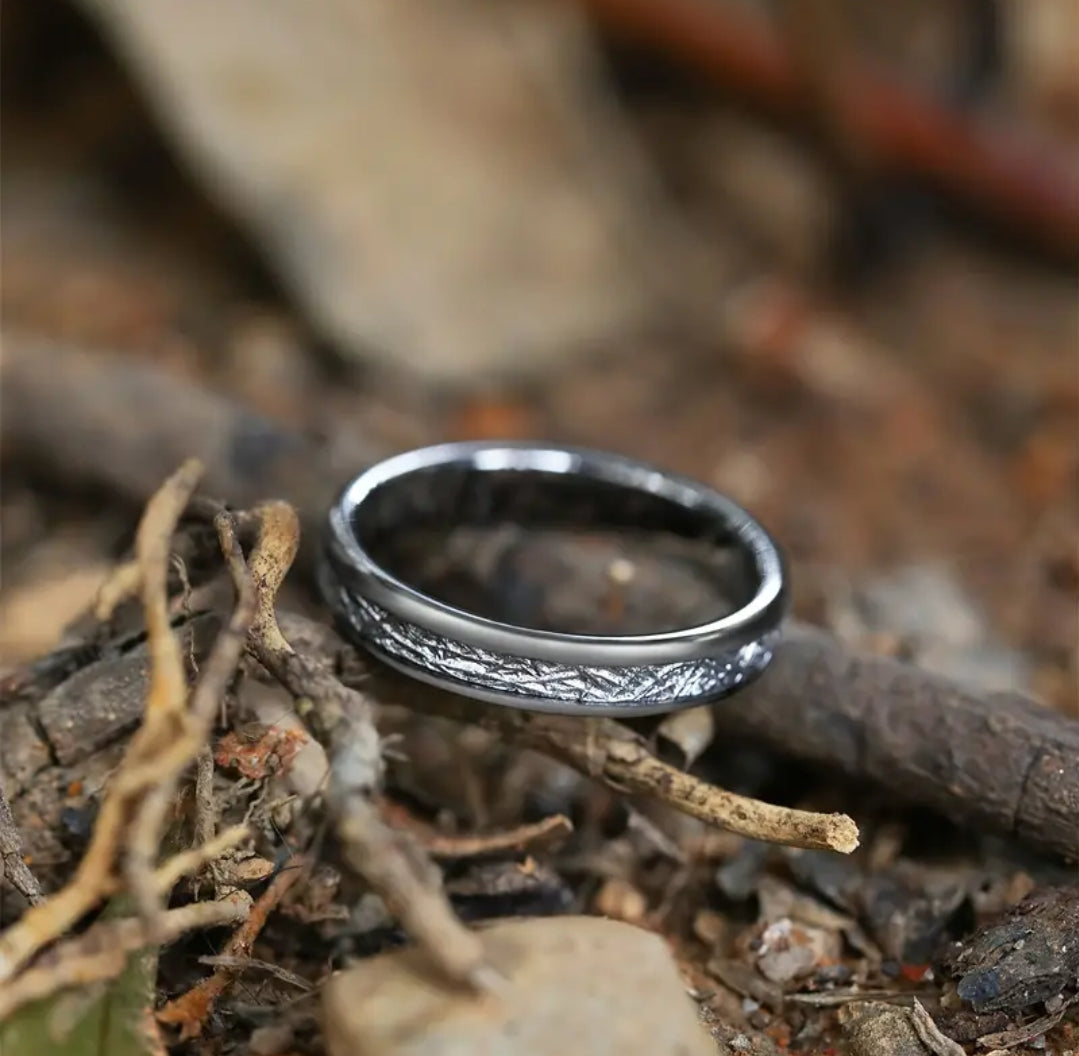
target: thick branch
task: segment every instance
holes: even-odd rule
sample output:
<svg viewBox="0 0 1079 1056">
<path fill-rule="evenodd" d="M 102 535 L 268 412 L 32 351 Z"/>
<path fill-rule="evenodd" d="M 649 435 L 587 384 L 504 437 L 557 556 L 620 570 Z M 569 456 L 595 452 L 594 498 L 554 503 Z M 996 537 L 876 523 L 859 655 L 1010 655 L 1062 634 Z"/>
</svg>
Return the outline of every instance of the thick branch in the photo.
<svg viewBox="0 0 1079 1056">
<path fill-rule="evenodd" d="M 270 497 L 287 498 L 305 515 L 318 511 L 319 518 L 345 475 L 386 452 L 352 439 L 339 469 L 332 450 L 148 363 L 128 357 L 111 357 L 17 333 L 5 332 L 0 374 L 1 424 L 5 452 L 70 480 L 103 484 L 131 501 L 143 503 L 182 460 L 195 457 L 207 468 L 202 485 L 205 494 L 220 496 L 236 506 L 249 506 Z"/>
<path fill-rule="evenodd" d="M 839 769 L 850 776 L 880 783 L 900 798 L 935 809 L 959 822 L 1011 835 L 1040 850 L 1079 859 L 1079 724 L 1016 693 L 979 694 L 946 678 L 888 658 L 852 653 L 827 632 L 791 623 L 768 671 L 753 687 L 714 709 L 719 732 L 746 735 L 780 752 Z"/>
</svg>

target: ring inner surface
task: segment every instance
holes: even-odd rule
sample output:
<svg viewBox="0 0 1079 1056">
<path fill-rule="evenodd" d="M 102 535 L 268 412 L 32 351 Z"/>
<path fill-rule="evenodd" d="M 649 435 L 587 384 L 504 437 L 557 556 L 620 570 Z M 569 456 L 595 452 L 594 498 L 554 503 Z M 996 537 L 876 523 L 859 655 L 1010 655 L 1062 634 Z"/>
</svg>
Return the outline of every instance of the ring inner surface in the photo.
<svg viewBox="0 0 1079 1056">
<path fill-rule="evenodd" d="M 688 508 L 666 497 L 588 476 L 527 470 L 479 470 L 471 466 L 444 465 L 410 472 L 373 489 L 354 514 L 352 530 L 371 559 L 399 581 L 441 602 L 482 617 L 522 627 L 570 634 L 621 635 L 664 633 L 709 622 L 733 612 L 750 600 L 757 586 L 753 561 L 714 511 Z"/>
</svg>

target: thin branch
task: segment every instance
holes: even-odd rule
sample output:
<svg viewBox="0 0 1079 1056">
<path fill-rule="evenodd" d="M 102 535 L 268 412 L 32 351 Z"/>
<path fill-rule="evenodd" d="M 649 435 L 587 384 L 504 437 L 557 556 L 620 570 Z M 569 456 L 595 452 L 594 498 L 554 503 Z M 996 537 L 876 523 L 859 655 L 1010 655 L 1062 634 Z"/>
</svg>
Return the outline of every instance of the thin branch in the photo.
<svg viewBox="0 0 1079 1056">
<path fill-rule="evenodd" d="M 558 814 L 543 818 L 539 822 L 522 824 L 511 829 L 491 833 L 448 835 L 435 833 L 421 836 L 420 840 L 424 850 L 436 860 L 456 860 L 482 857 L 510 852 L 519 852 L 560 842 L 573 832 L 572 822 L 564 815 Z"/>
<path fill-rule="evenodd" d="M 209 745 L 204 745 L 200 750 L 197 761 L 195 788 L 195 844 L 205 844 L 212 840 L 216 832 L 217 822 L 217 810 L 213 794 L 213 785 L 215 769 L 213 753 Z"/>
<path fill-rule="evenodd" d="M 125 600 L 139 593 L 142 582 L 142 565 L 140 560 L 136 558 L 117 566 L 99 587 L 94 605 L 94 617 L 97 622 L 103 624 L 110 620 L 117 609 Z"/>
<path fill-rule="evenodd" d="M 491 706 L 414 681 L 354 653 L 357 669 L 364 671 L 364 687 L 376 697 L 423 712 L 494 729 L 521 745 L 544 752 L 618 791 L 649 795 L 709 824 L 751 838 L 792 846 L 851 853 L 858 845 L 858 828 L 846 814 L 822 814 L 771 805 L 718 788 L 657 759 L 635 733 L 612 719 L 581 719 Z"/>
<path fill-rule="evenodd" d="M 180 1025 L 181 1039 L 186 1040 L 200 1035 L 217 1000 L 239 976 L 240 969 L 221 966 L 210 976 L 164 1006 L 157 1014 L 157 1021 L 162 1024 Z M 303 877 L 306 864 L 302 859 L 292 858 L 283 867 L 251 909 L 245 920 L 230 938 L 222 954 L 234 958 L 247 958 L 270 915 L 295 883 Z"/>
<path fill-rule="evenodd" d="M 175 855 L 160 866 L 154 874 L 154 888 L 162 895 L 167 894 L 181 877 L 195 873 L 206 865 L 244 841 L 251 835 L 251 829 L 245 824 L 238 824 L 230 827 L 202 844 Z"/>
<path fill-rule="evenodd" d="M 238 974 L 248 971 L 262 971 L 288 984 L 308 992 L 314 988 L 312 983 L 295 973 L 273 963 L 249 957 L 222 954 L 199 957 L 199 963 L 212 967 L 234 971 Z"/>
<path fill-rule="evenodd" d="M 255 617 L 255 592 L 250 576 L 235 579 L 237 600 L 230 622 L 218 636 L 186 711 L 177 742 L 156 759 L 157 781 L 138 806 L 130 823 L 124 869 L 128 885 L 142 913 L 150 919 L 160 913 L 160 898 L 152 882 L 152 872 L 167 814 L 174 800 L 176 788 L 184 771 L 199 757 L 226 689 L 238 666 L 248 631 Z M 159 589 L 153 596 L 157 604 L 165 605 L 164 588 L 167 568 L 163 566 L 159 579 Z M 165 619 L 164 632 L 173 644 L 179 659 L 178 643 Z M 150 609 L 147 601 L 147 625 L 153 628 Z M 178 660 L 181 681 L 183 685 L 183 662 Z M 152 679 L 150 700 L 153 700 L 154 684 Z M 155 641 L 151 629 L 151 648 Z M 151 714 L 148 702 L 147 721 Z M 143 575 L 150 578 L 148 568 Z"/>
</svg>

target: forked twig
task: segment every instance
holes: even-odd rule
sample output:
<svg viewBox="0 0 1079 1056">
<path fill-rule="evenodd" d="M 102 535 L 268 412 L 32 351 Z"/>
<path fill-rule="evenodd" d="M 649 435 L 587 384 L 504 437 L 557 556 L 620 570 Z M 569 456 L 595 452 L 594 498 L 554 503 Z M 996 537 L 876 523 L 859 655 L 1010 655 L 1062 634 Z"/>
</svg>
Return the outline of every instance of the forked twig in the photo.
<svg viewBox="0 0 1079 1056">
<path fill-rule="evenodd" d="M 164 1006 L 156 1015 L 158 1023 L 181 1026 L 181 1041 L 200 1035 L 217 1000 L 239 975 L 241 970 L 234 967 L 219 966 L 213 974 Z M 253 906 L 243 922 L 230 938 L 223 951 L 224 956 L 234 958 L 249 957 L 255 941 L 262 930 L 269 916 L 294 884 L 302 877 L 305 863 L 295 858 L 288 861 Z"/>
<path fill-rule="evenodd" d="M 295 652 L 280 630 L 275 613 L 276 593 L 297 552 L 300 527 L 295 511 L 287 503 L 275 502 L 255 509 L 260 529 L 249 563 L 257 594 L 256 617 L 250 633 L 250 648 L 260 663 L 298 699 L 307 702 L 307 717 L 332 757 L 327 803 L 346 862 L 370 885 L 405 929 L 427 953 L 447 980 L 481 990 L 497 985 L 498 974 L 488 965 L 479 938 L 459 921 L 442 890 L 439 870 L 407 834 L 394 831 L 384 824 L 371 799 L 382 779 L 381 747 L 369 702 L 359 692 L 343 685 L 324 664 Z M 224 549 L 228 552 L 236 531 L 223 520 L 219 524 Z M 229 566 L 236 570 L 238 560 L 234 555 Z"/>
</svg>

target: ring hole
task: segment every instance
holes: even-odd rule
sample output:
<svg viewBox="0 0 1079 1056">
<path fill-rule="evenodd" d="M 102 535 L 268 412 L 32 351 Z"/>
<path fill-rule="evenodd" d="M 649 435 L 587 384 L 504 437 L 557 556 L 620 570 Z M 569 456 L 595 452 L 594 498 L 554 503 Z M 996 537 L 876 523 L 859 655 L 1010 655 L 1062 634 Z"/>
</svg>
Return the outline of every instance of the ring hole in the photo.
<svg viewBox="0 0 1079 1056">
<path fill-rule="evenodd" d="M 665 497 L 600 480 L 530 471 L 478 471 L 464 467 L 441 467 L 436 471 L 418 471 L 377 488 L 363 504 L 352 529 L 372 559 L 395 578 L 430 597 L 476 615 L 528 628 L 575 634 L 617 635 L 662 633 L 709 622 L 735 611 L 749 600 L 754 586 L 751 563 L 712 514 L 689 509 Z"/>
</svg>

